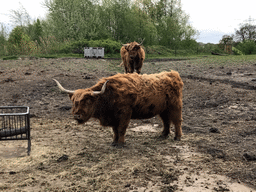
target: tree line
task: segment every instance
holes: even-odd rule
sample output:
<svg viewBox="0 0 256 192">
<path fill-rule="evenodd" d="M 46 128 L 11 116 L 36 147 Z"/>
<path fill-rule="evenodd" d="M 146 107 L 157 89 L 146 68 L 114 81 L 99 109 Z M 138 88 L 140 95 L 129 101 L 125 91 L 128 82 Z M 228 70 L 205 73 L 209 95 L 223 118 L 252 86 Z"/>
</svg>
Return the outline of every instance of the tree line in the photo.
<svg viewBox="0 0 256 192">
<path fill-rule="evenodd" d="M 98 0 L 94 1 L 88 0 L 55 0 L 53 1 L 45 0 L 45 6 L 49 9 L 49 14 L 47 19 L 49 28 L 49 33 L 61 39 L 72 38 L 76 40 L 87 39 L 111 39 L 123 42 L 139 41 L 145 38 L 144 44 L 149 45 L 158 44 L 171 47 L 175 46 L 176 41 L 188 41 L 192 40 L 197 31 L 191 27 L 188 22 L 188 17 L 181 9 L 181 0 L 160 0 L 156 1 L 150 0 Z"/>
<path fill-rule="evenodd" d="M 4 42 L 9 43 L 6 47 L 7 50 L 25 47 L 22 51 L 35 50 L 41 47 L 41 51 L 49 49 L 49 47 L 61 47 L 64 42 L 80 42 L 84 40 L 109 40 L 124 43 L 135 41 L 139 42 L 144 39 L 143 45 L 162 45 L 172 49 L 188 49 L 196 46 L 195 36 L 197 32 L 188 22 L 188 15 L 182 11 L 180 0 L 45 0 L 44 5 L 48 11 L 46 18 L 42 20 L 38 19 L 32 22 L 25 9 L 21 6 L 20 10 L 11 10 L 12 21 L 16 26 L 9 35 L 8 39 L 0 32 L 0 43 Z M 55 45 L 50 45 L 51 42 Z"/>
<path fill-rule="evenodd" d="M 256 25 L 255 25 L 248 23 L 243 23 L 242 25 L 241 23 L 239 29 L 235 29 L 235 33 L 231 35 L 224 35 L 220 41 L 219 44 L 221 46 L 229 44 L 229 45 L 233 45 L 233 50 L 234 54 L 245 54 L 247 55 L 252 54 L 256 54 Z"/>
</svg>

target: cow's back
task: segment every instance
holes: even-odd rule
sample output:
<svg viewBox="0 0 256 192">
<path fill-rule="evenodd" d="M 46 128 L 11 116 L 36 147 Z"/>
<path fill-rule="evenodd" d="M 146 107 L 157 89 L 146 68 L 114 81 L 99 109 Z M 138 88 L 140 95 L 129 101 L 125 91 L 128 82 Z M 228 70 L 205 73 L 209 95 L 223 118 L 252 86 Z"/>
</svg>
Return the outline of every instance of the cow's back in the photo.
<svg viewBox="0 0 256 192">
<path fill-rule="evenodd" d="M 118 74 L 111 77 L 103 78 L 102 82 L 109 80 L 107 87 L 113 94 L 113 98 L 110 99 L 114 101 L 116 106 L 123 107 L 131 107 L 133 112 L 132 114 L 132 118 L 139 119 L 150 118 L 154 116 L 163 112 L 164 110 L 172 105 L 181 105 L 182 89 L 183 83 L 177 71 L 172 71 L 170 72 L 164 72 L 157 74 L 144 75 L 140 75 L 136 73 L 130 74 Z"/>
<path fill-rule="evenodd" d="M 170 72 L 163 72 L 159 74 L 143 75 L 141 77 L 141 81 L 140 90 L 136 101 L 134 105 L 134 109 L 133 118 L 149 118 L 154 116 L 163 112 L 172 106 L 178 105 L 182 105 L 181 99 L 182 93 L 183 83 L 178 73 L 174 71 Z"/>
</svg>

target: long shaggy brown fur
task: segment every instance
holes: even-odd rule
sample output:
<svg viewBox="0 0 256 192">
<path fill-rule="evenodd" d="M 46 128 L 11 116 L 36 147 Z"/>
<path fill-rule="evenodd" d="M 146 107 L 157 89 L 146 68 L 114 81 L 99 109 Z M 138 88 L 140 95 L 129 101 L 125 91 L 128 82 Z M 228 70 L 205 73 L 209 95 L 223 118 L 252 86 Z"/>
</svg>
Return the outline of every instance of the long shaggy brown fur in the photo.
<svg viewBox="0 0 256 192">
<path fill-rule="evenodd" d="M 124 142 L 124 136 L 129 123 L 131 119 L 142 119 L 151 118 L 157 115 L 161 116 L 164 126 L 162 136 L 165 137 L 170 133 L 170 123 L 175 124 L 175 139 L 180 140 L 182 133 L 181 125 L 182 117 L 182 95 L 183 83 L 178 72 L 174 71 L 169 72 L 163 72 L 158 74 L 140 75 L 136 73 L 130 74 L 119 74 L 101 79 L 96 85 L 86 89 L 79 89 L 69 95 L 73 103 L 72 111 L 75 118 L 79 123 L 83 123 L 87 121 L 92 117 L 96 118 L 100 120 L 101 125 L 106 126 L 112 126 L 114 133 L 114 138 L 113 145 L 122 145 Z M 105 92 L 103 94 L 95 95 L 93 93 L 101 90 L 103 85 L 107 81 Z"/>
<path fill-rule="evenodd" d="M 125 45 L 127 46 L 122 46 L 120 52 L 122 60 L 123 61 L 121 65 L 123 64 L 125 68 L 125 73 L 133 73 L 135 69 L 137 73 L 140 74 L 143 63 L 145 59 L 145 52 L 141 45 L 134 41 L 135 42 L 132 42 Z"/>
</svg>

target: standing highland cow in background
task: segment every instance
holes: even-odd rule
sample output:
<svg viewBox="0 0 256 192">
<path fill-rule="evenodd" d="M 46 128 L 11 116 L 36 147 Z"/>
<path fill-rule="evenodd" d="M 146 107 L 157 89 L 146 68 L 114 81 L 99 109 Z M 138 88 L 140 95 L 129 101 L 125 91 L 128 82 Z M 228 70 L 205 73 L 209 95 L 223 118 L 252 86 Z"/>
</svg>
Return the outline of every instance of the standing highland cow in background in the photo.
<svg viewBox="0 0 256 192">
<path fill-rule="evenodd" d="M 135 69 L 137 73 L 140 74 L 143 63 L 143 62 L 145 59 L 145 53 L 143 48 L 141 47 L 142 43 L 140 43 L 140 44 L 134 41 L 134 42 L 129 43 L 125 44 L 124 43 L 120 51 L 121 57 L 123 61 L 121 65 L 123 64 L 125 68 L 125 73 L 133 73 Z"/>
<path fill-rule="evenodd" d="M 114 133 L 114 139 L 112 145 L 124 145 L 124 135 L 131 119 L 147 119 L 159 115 L 163 122 L 164 127 L 162 133 L 162 137 L 167 137 L 170 132 L 170 124 L 173 123 L 175 127 L 175 140 L 180 140 L 182 133 L 181 123 L 182 121 L 182 95 L 183 83 L 178 72 L 174 71 L 170 72 L 163 72 L 158 74 L 140 75 L 136 73 L 130 74 L 119 74 L 101 79 L 97 84 L 89 88 L 72 91 L 64 89 L 57 80 L 55 80 L 59 88 L 63 91 L 70 94 L 68 95 L 73 103 L 72 113 L 79 124 L 85 123 L 92 117 L 99 119 L 102 126 L 111 126 Z"/>
</svg>

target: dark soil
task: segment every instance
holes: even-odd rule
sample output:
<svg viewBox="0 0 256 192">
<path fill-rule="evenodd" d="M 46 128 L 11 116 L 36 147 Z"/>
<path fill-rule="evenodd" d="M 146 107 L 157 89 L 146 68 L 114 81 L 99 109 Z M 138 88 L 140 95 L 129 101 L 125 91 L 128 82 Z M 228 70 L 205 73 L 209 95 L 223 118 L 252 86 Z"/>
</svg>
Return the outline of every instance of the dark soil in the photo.
<svg viewBox="0 0 256 192">
<path fill-rule="evenodd" d="M 30 59 L 6 61 L 0 61 L 0 106 L 29 106 L 31 115 L 32 152 L 30 156 L 26 156 L 25 151 L 26 145 L 25 141 L 1 141 L 0 148 L 3 151 L 0 155 L 0 190 L 7 191 L 138 191 L 192 191 L 198 189 L 209 189 L 209 191 L 236 191 L 230 184 L 234 182 L 250 187 L 251 192 L 256 189 L 256 80 L 256 65 L 250 63 L 237 66 L 205 66 L 195 59 L 188 61 L 162 61 L 154 60 L 146 62 L 141 73 L 156 73 L 166 70 L 178 70 L 184 82 L 183 99 L 183 136 L 181 142 L 173 141 L 173 133 L 166 141 L 158 138 L 162 128 L 162 123 L 158 117 L 144 120 L 132 120 L 126 135 L 126 147 L 119 149 L 111 147 L 112 135 L 112 128 L 100 126 L 98 121 L 92 120 L 81 126 L 77 126 L 71 115 L 71 103 L 68 96 L 60 92 L 52 78 L 56 78 L 66 88 L 72 90 L 93 86 L 101 78 L 123 72 L 123 68 L 118 68 L 119 60 L 89 59 Z M 132 131 L 132 128 L 142 127 L 151 127 L 153 131 Z M 228 176 L 220 179 L 214 179 L 213 175 Z"/>
</svg>

